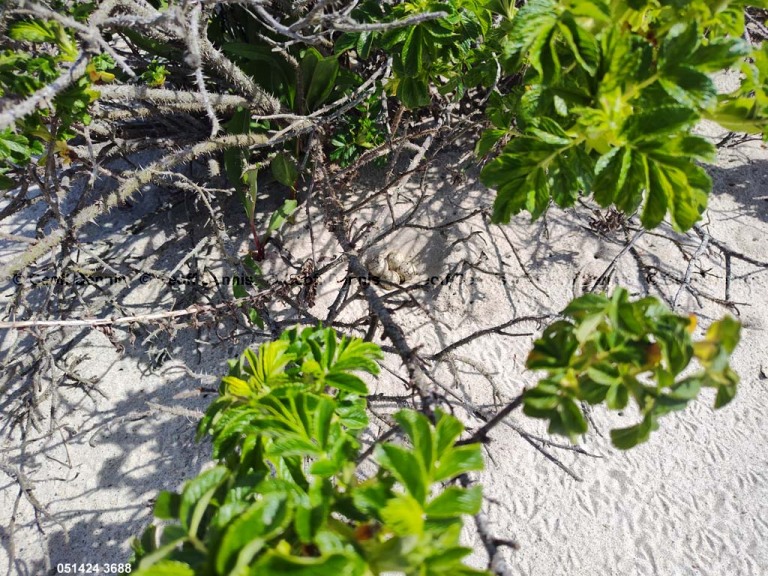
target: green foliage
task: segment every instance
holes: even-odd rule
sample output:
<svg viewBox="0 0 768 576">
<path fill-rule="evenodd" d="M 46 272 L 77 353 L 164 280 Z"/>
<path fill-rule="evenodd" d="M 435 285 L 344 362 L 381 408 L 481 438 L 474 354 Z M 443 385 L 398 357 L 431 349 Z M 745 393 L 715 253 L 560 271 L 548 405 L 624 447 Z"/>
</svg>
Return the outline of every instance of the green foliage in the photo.
<svg viewBox="0 0 768 576">
<path fill-rule="evenodd" d="M 761 130 L 764 124 L 765 95 L 761 91 L 768 69 L 764 49 L 754 50 L 740 37 L 744 29 L 744 7 L 762 2 L 707 1 L 531 0 L 516 12 L 509 7 L 495 7 L 508 20 L 497 40 L 505 72 L 524 74 L 524 90 L 510 98 L 497 98 L 488 111 L 495 128 L 484 135 L 477 152 L 486 153 L 502 138 L 512 139 L 482 172 L 482 181 L 498 191 L 493 214 L 495 222 L 505 222 L 524 209 L 537 219 L 553 201 L 560 207 L 572 206 L 580 194 L 591 194 L 601 206 L 613 205 L 628 214 L 640 210 L 643 227 L 655 228 L 668 213 L 676 230 L 688 231 L 705 209 L 712 180 L 696 162 L 713 162 L 715 149 L 705 140 L 690 131 L 701 118 L 709 118 L 738 129 Z M 737 94 L 719 96 L 708 74 L 741 65 L 747 78 Z"/>
<path fill-rule="evenodd" d="M 471 551 L 458 545 L 463 515 L 477 513 L 481 504 L 481 488 L 440 487 L 460 474 L 483 468 L 479 445 L 454 445 L 464 427 L 452 416 L 439 412 L 434 423 L 415 411 L 404 410 L 394 415 L 409 444 L 382 443 L 374 451 L 379 466 L 374 474 L 363 475 L 358 466 L 361 446 L 358 437 L 367 424 L 365 383 L 356 373 L 378 374 L 379 347 L 356 338 L 338 337 L 333 330 L 319 328 L 287 331 L 279 340 L 261 345 L 258 352 L 248 350 L 230 365 L 229 375 L 222 380 L 220 397 L 211 405 L 198 427 L 199 438 L 211 434 L 216 465 L 186 483 L 180 493 L 162 492 L 156 500 L 155 516 L 164 522 L 162 530 L 153 524 L 134 545 L 134 572 L 144 575 L 326 575 L 365 576 L 395 571 L 418 576 L 479 575 L 487 573 L 467 568 L 460 560 Z"/>
<path fill-rule="evenodd" d="M 704 386 L 717 389 L 715 408 L 723 407 L 735 397 L 738 376 L 729 367 L 728 361 L 739 340 L 740 324 L 729 317 L 713 323 L 702 340 L 694 342 L 691 336 L 696 324 L 695 318 L 675 315 L 653 296 L 630 302 L 627 291 L 619 287 L 610 298 L 602 295 L 588 294 L 574 300 L 562 313 L 568 318 L 551 324 L 536 342 L 527 360 L 527 368 L 546 370 L 547 375 L 536 387 L 526 392 L 524 410 L 527 415 L 549 420 L 549 432 L 568 435 L 572 440 L 587 431 L 587 422 L 579 405 L 581 401 L 593 404 L 604 403 L 611 409 L 624 410 L 633 399 L 642 419 L 637 425 L 611 431 L 611 439 L 618 448 L 627 449 L 647 440 L 651 432 L 658 428 L 658 419 L 669 412 L 684 409 Z M 695 357 L 702 370 L 680 376 Z"/>
<path fill-rule="evenodd" d="M 329 157 L 343 167 L 349 166 L 363 152 L 374 148 L 386 142 L 386 134 L 377 119 L 381 111 L 380 101 L 376 99 L 371 99 L 365 103 L 359 106 L 341 123 L 331 139 L 332 148 Z M 386 156 L 381 156 L 379 165 L 386 161 Z"/>
<path fill-rule="evenodd" d="M 355 50 L 360 58 L 366 59 L 377 49 L 383 50 L 392 57 L 394 77 L 387 87 L 406 107 L 415 108 L 426 106 L 431 102 L 430 85 L 435 83 L 442 94 L 453 92 L 459 99 L 471 82 L 479 80 L 469 76 L 479 58 L 482 37 L 489 32 L 492 22 L 491 13 L 483 2 L 474 0 L 459 0 L 449 3 L 426 0 L 399 2 L 387 10 L 378 2 L 368 0 L 352 13 L 359 22 L 393 22 L 428 12 L 444 12 L 445 17 L 383 32 L 344 33 L 336 42 L 336 53 L 342 53 L 348 50 Z"/>
<path fill-rule="evenodd" d="M 164 85 L 169 72 L 167 68 L 161 63 L 159 59 L 155 58 L 149 64 L 140 77 L 148 87 L 160 87 Z"/>
<path fill-rule="evenodd" d="M 40 109 L 17 121 L 15 125 L 0 132 L 0 188 L 12 188 L 18 183 L 6 175 L 16 168 L 26 165 L 36 156 L 42 165 L 46 160 L 45 148 L 50 144 L 65 163 L 71 162 L 71 155 L 66 142 L 74 136 L 73 125 L 90 123 L 89 106 L 98 96 L 98 92 L 92 88 L 94 84 L 113 81 L 114 77 L 108 70 L 114 68 L 114 63 L 108 55 L 97 55 L 91 59 L 86 68 L 86 76 L 80 78 L 52 99 L 52 109 Z M 0 55 L 0 96 L 11 99 L 20 99 L 29 96 L 53 82 L 62 74 L 61 64 L 69 66 L 79 54 L 73 35 L 57 22 L 34 19 L 12 22 L 8 28 L 8 38 L 27 45 L 27 49 L 4 50 Z M 75 11 L 75 15 L 81 17 L 86 13 Z"/>
</svg>

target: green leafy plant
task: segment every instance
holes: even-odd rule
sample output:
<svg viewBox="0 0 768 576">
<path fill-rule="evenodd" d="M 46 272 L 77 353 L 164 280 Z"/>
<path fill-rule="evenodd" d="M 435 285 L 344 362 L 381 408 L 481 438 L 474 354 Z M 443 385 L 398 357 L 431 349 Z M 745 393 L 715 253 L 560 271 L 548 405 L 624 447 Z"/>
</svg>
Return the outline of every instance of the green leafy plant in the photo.
<svg viewBox="0 0 768 576">
<path fill-rule="evenodd" d="M 461 563 L 470 550 L 459 545 L 463 516 L 479 512 L 482 502 L 482 488 L 445 485 L 461 475 L 484 468 L 480 445 L 457 443 L 464 426 L 455 418 L 437 409 L 434 421 L 414 410 L 401 410 L 393 416 L 408 443 L 382 442 L 374 445 L 375 470 L 363 464 L 370 451 L 361 454 L 360 432 L 368 425 L 365 397 L 369 391 L 359 372 L 378 375 L 381 350 L 377 345 L 320 328 L 294 329 L 231 362 L 228 375 L 222 379 L 219 398 L 212 403 L 198 426 L 198 439 L 211 435 L 215 465 L 186 483 L 180 492 L 162 492 L 155 503 L 155 515 L 164 524 L 150 526 L 134 544 L 133 571 L 144 576 L 242 575 L 275 576 L 284 574 L 366 576 L 395 572 L 413 576 L 486 575 Z M 630 302 L 626 290 L 618 289 L 611 297 L 589 294 L 572 301 L 563 313 L 566 319 L 554 322 L 535 343 L 526 367 L 545 370 L 549 374 L 523 396 L 525 414 L 550 420 L 550 431 L 575 437 L 588 429 L 578 401 L 624 409 L 633 398 L 642 416 L 642 423 L 610 433 L 615 446 L 626 449 L 646 440 L 662 415 L 683 408 L 704 386 L 717 388 L 716 408 L 726 405 L 734 396 L 738 379 L 727 363 L 739 339 L 739 323 L 729 318 L 713 323 L 703 340 L 691 340 L 695 318 L 675 315 L 653 297 Z M 704 369 L 685 377 L 678 377 L 695 357 Z"/>
<path fill-rule="evenodd" d="M 0 188 L 12 188 L 19 183 L 7 175 L 29 163 L 34 157 L 38 157 L 38 163 L 44 164 L 47 158 L 47 150 L 55 151 L 66 165 L 72 161 L 72 154 L 67 144 L 74 136 L 73 127 L 79 124 L 87 125 L 92 120 L 88 112 L 90 105 L 99 95 L 93 85 L 114 81 L 114 75 L 108 71 L 114 68 L 114 63 L 108 55 L 101 54 L 91 58 L 86 67 L 86 74 L 78 79 L 67 88 L 57 93 L 52 100 L 52 109 L 42 108 L 15 122 L 15 124 L 0 131 Z M 59 66 L 71 64 L 79 55 L 72 33 L 57 22 L 38 19 L 13 21 L 8 27 L 7 34 L 9 39 L 33 47 L 29 49 L 4 50 L 0 55 L 0 96 L 7 98 L 23 98 L 31 95 L 57 79 L 61 73 Z"/>
<path fill-rule="evenodd" d="M 745 5 L 765 7 L 765 1 L 649 0 L 531 0 L 518 10 L 496 8 L 508 20 L 497 40 L 504 71 L 523 75 L 524 88 L 512 98 L 499 98 L 488 112 L 495 128 L 485 134 L 478 149 L 484 154 L 502 139 L 510 141 L 484 169 L 481 180 L 498 191 L 492 218 L 503 223 L 524 209 L 536 218 L 544 212 L 552 200 L 561 207 L 573 206 L 580 194 L 592 195 L 601 206 L 613 205 L 628 214 L 640 210 L 642 225 L 651 229 L 659 224 L 668 212 L 676 230 L 687 231 L 704 211 L 712 180 L 696 162 L 712 162 L 716 149 L 691 130 L 702 117 L 720 121 L 725 125 L 761 129 L 763 57 L 743 40 Z M 743 87 L 736 94 L 719 97 L 709 74 L 739 65 L 748 73 Z"/>
<path fill-rule="evenodd" d="M 618 288 L 611 297 L 590 293 L 572 301 L 562 313 L 567 318 L 551 324 L 536 342 L 527 360 L 526 368 L 546 371 L 548 375 L 524 395 L 524 410 L 527 415 L 549 420 L 549 432 L 567 435 L 573 440 L 587 431 L 587 422 L 579 405 L 581 401 L 593 404 L 605 403 L 611 409 L 624 410 L 632 400 L 643 419 L 636 425 L 611 431 L 612 443 L 619 448 L 627 449 L 647 440 L 651 432 L 658 428 L 658 418 L 670 412 L 684 409 L 704 386 L 717 389 L 715 409 L 727 405 L 735 396 L 738 377 L 729 366 L 729 357 L 739 342 L 740 324 L 729 316 L 713 323 L 702 340 L 694 341 L 691 335 L 696 325 L 695 317 L 677 316 L 653 296 L 630 301 L 626 290 Z M 681 375 L 695 358 L 702 369 L 685 376 Z"/>
<path fill-rule="evenodd" d="M 392 56 L 394 77 L 387 87 L 390 93 L 396 96 L 406 106 L 413 109 L 427 106 L 431 102 L 430 85 L 436 84 L 442 93 L 454 92 L 458 99 L 462 96 L 466 87 L 465 78 L 476 62 L 475 53 L 480 47 L 482 37 L 489 33 L 493 17 L 485 3 L 473 0 L 461 0 L 448 3 L 425 0 L 397 2 L 389 9 L 374 1 L 363 2 L 354 13 L 357 20 L 365 22 L 394 22 L 425 13 L 444 13 L 443 17 L 383 32 L 348 33 L 340 36 L 335 45 L 336 53 L 342 53 L 348 50 L 355 50 L 360 58 L 366 59 L 378 48 Z"/>
<path fill-rule="evenodd" d="M 168 524 L 151 526 L 134 545 L 134 572 L 142 575 L 249 574 L 263 576 L 339 574 L 347 576 L 365 576 L 395 571 L 411 575 L 485 575 L 462 564 L 461 559 L 471 551 L 458 545 L 463 515 L 477 513 L 481 504 L 481 488 L 441 487 L 459 475 L 483 468 L 479 445 L 455 445 L 464 427 L 453 417 L 438 411 L 434 424 L 418 412 L 403 410 L 394 416 L 409 444 L 383 443 L 376 446 L 375 456 L 378 466 L 374 473 L 362 474 L 359 434 L 367 425 L 366 404 L 367 385 L 355 372 L 378 374 L 379 347 L 356 338 L 338 337 L 332 329 L 289 330 L 278 340 L 260 346 L 258 352 L 247 350 L 231 367 L 220 388 L 221 396 L 211 405 L 199 426 L 199 438 L 211 434 L 216 465 L 185 484 L 180 493 L 164 492 L 157 499 L 154 515 Z"/>
<path fill-rule="evenodd" d="M 329 155 L 330 159 L 338 163 L 343 167 L 347 167 L 365 151 L 375 148 L 386 141 L 386 135 L 380 123 L 376 120 L 381 111 L 380 101 L 372 99 L 357 107 L 354 114 L 350 114 L 349 118 L 338 127 L 331 140 L 332 149 Z M 379 165 L 383 165 L 386 160 L 384 156 L 379 159 Z"/>
<path fill-rule="evenodd" d="M 149 64 L 146 69 L 141 75 L 141 79 L 145 82 L 147 86 L 154 87 L 159 87 L 163 86 L 169 73 L 168 69 L 161 63 L 159 59 L 155 58 Z"/>
</svg>

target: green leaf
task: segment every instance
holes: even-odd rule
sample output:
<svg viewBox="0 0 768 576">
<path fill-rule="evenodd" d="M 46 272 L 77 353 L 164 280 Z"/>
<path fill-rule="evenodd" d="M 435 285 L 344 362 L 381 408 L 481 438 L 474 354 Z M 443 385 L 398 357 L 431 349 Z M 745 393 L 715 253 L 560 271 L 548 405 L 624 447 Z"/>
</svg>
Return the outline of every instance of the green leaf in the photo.
<svg viewBox="0 0 768 576">
<path fill-rule="evenodd" d="M 717 409 L 721 408 L 728 404 L 735 398 L 737 390 L 735 386 L 721 386 L 718 388 L 714 407 Z"/>
<path fill-rule="evenodd" d="M 273 538 L 278 534 L 289 524 L 291 519 L 285 494 L 275 493 L 264 494 L 262 499 L 252 505 L 235 520 L 229 526 L 223 536 L 216 555 L 216 567 L 219 573 L 238 573 L 244 567 L 249 565 L 254 557 L 263 548 L 267 541 Z"/>
<path fill-rule="evenodd" d="M 388 470 L 401 482 L 408 492 L 412 496 L 420 503 L 424 503 L 427 492 L 427 481 L 426 472 L 421 463 L 414 453 L 402 447 L 389 443 L 377 445 L 375 449 L 376 459 L 382 467 Z"/>
<path fill-rule="evenodd" d="M 717 72 L 727 68 L 731 66 L 740 60 L 750 55 L 751 51 L 749 44 L 740 38 L 716 38 L 711 40 L 706 44 L 699 47 L 687 60 L 688 65 L 695 67 L 697 70 L 708 73 Z"/>
<path fill-rule="evenodd" d="M 644 228 L 648 229 L 652 229 L 658 226 L 663 220 L 667 210 L 669 197 L 673 195 L 674 191 L 672 186 L 657 163 L 649 163 L 648 168 L 648 187 L 645 204 L 641 217 L 641 221 Z"/>
<path fill-rule="evenodd" d="M 323 450 L 327 449 L 329 433 L 330 433 L 332 420 L 336 407 L 336 403 L 331 399 L 321 395 L 313 412 L 313 436 Z"/>
<path fill-rule="evenodd" d="M 698 116 L 696 112 L 687 106 L 679 105 L 665 105 L 650 109 L 646 109 L 634 114 L 625 122 L 622 131 L 630 141 L 635 142 L 676 133 L 691 127 L 697 122 Z"/>
<path fill-rule="evenodd" d="M 626 387 L 620 383 L 615 383 L 611 385 L 606 394 L 606 403 L 609 408 L 615 410 L 623 410 L 627 405 L 629 401 L 629 393 Z"/>
<path fill-rule="evenodd" d="M 604 312 L 609 304 L 609 300 L 602 294 L 587 293 L 571 301 L 562 312 L 563 315 L 569 316 L 581 322 L 585 317 Z"/>
<path fill-rule="evenodd" d="M 527 358 L 526 367 L 533 370 L 559 367 L 563 368 L 569 365 L 573 354 L 579 346 L 574 333 L 574 326 L 569 322 L 561 320 L 553 323 L 547 327 L 541 337 L 534 342 L 534 347 Z"/>
<path fill-rule="evenodd" d="M 600 84 L 600 94 L 610 94 L 617 90 L 624 93 L 630 86 L 639 84 L 650 78 L 654 69 L 654 49 L 652 44 L 646 39 L 634 34 L 629 34 L 617 27 L 613 27 L 601 40 L 603 57 L 607 65 L 607 70 Z"/>
<path fill-rule="evenodd" d="M 599 47 L 597 41 L 593 35 L 585 29 L 578 25 L 574 19 L 569 15 L 561 19 L 559 29 L 566 43 L 581 67 L 591 76 L 595 76 L 600 59 Z"/>
<path fill-rule="evenodd" d="M 439 495 L 428 503 L 425 510 L 428 516 L 434 518 L 450 518 L 466 514 L 476 514 L 480 510 L 482 502 L 482 487 L 477 486 L 467 489 L 452 486 L 447 488 Z"/>
<path fill-rule="evenodd" d="M 56 42 L 57 38 L 56 28 L 58 24 L 35 19 L 31 20 L 23 21 L 13 23 L 9 26 L 7 32 L 10 38 L 14 40 L 31 42 L 35 43 L 44 42 Z"/>
<path fill-rule="evenodd" d="M 654 426 L 654 417 L 649 413 L 640 424 L 625 428 L 611 430 L 610 434 L 613 445 L 620 449 L 626 450 L 646 441 L 647 441 Z"/>
<path fill-rule="evenodd" d="M 413 410 L 400 410 L 393 416 L 412 443 L 414 449 L 414 453 L 418 456 L 425 471 L 431 472 L 435 457 L 436 446 L 433 431 L 428 419 L 422 414 Z"/>
<path fill-rule="evenodd" d="M 154 508 L 154 516 L 160 519 L 178 519 L 179 515 L 181 500 L 181 496 L 175 492 L 161 491 L 156 500 Z"/>
<path fill-rule="evenodd" d="M 663 89 L 673 98 L 684 106 L 696 109 L 709 110 L 714 108 L 717 103 L 717 90 L 711 79 L 704 73 L 686 66 L 680 65 L 663 70 L 663 76 L 659 82 Z"/>
<path fill-rule="evenodd" d="M 267 231 L 267 237 L 271 236 L 275 231 L 279 230 L 292 214 L 296 211 L 298 203 L 293 199 L 289 199 L 284 202 L 282 206 L 271 215 Z"/>
<path fill-rule="evenodd" d="M 164 560 L 146 568 L 144 568 L 134 573 L 138 576 L 195 576 L 195 572 L 188 564 L 178 561 Z"/>
<path fill-rule="evenodd" d="M 343 337 L 339 345 L 335 361 L 331 367 L 333 371 L 340 371 L 361 370 L 373 375 L 379 374 L 379 366 L 377 361 L 384 357 L 380 348 L 376 344 L 364 341 L 362 338 L 355 338 Z"/>
<path fill-rule="evenodd" d="M 666 34 L 659 50 L 659 63 L 662 68 L 674 68 L 683 63 L 687 63 L 688 58 L 697 50 L 700 41 L 701 35 L 698 28 L 698 24 L 695 20 L 688 24 L 681 22 L 673 26 Z"/>
<path fill-rule="evenodd" d="M 0 190 L 10 190 L 16 187 L 18 184 L 16 181 L 8 177 L 4 174 L 0 173 Z"/>
<path fill-rule="evenodd" d="M 237 299 L 245 298 L 248 296 L 248 292 L 242 284 L 238 283 L 233 283 L 232 286 L 233 292 L 233 296 Z"/>
<path fill-rule="evenodd" d="M 712 323 L 707 332 L 707 340 L 718 342 L 729 355 L 734 351 L 740 340 L 741 324 L 729 316 L 727 316 L 722 319 Z"/>
<path fill-rule="evenodd" d="M 525 412 L 535 417 L 535 414 L 541 412 L 548 412 L 556 409 L 560 402 L 560 396 L 557 389 L 551 390 L 549 386 L 540 384 L 532 389 L 525 391 L 524 396 L 525 408 L 533 409 L 533 413 Z"/>
<path fill-rule="evenodd" d="M 422 534 L 424 530 L 424 511 L 420 503 L 410 495 L 402 494 L 388 500 L 386 504 L 380 511 L 381 518 L 387 526 L 396 534 L 402 536 L 418 536 Z"/>
<path fill-rule="evenodd" d="M 287 153 L 281 152 L 273 157 L 270 165 L 272 173 L 276 180 L 282 184 L 291 188 L 295 188 L 298 175 L 298 170 L 295 161 Z"/>
<path fill-rule="evenodd" d="M 248 171 L 244 174 L 247 185 L 243 195 L 244 207 L 246 215 L 249 221 L 252 222 L 254 218 L 258 195 L 258 171 L 254 169 Z"/>
<path fill-rule="evenodd" d="M 437 421 L 435 427 L 436 457 L 439 459 L 449 449 L 464 430 L 464 426 L 460 420 L 438 409 L 436 412 Z"/>
<path fill-rule="evenodd" d="M 384 507 L 391 496 L 391 486 L 374 478 L 361 483 L 352 491 L 352 498 L 356 507 L 362 512 L 370 516 L 376 516 L 379 510 Z"/>
<path fill-rule="evenodd" d="M 215 489 L 229 476 L 229 472 L 227 468 L 223 466 L 217 466 L 202 473 L 197 477 L 187 483 L 183 490 L 179 510 L 179 516 L 182 525 L 186 529 L 191 529 L 193 520 L 193 515 L 199 501 L 204 498 L 206 494 Z"/>
<path fill-rule="evenodd" d="M 570 398 L 564 396 L 559 404 L 557 409 L 561 418 L 562 423 L 572 440 L 578 435 L 586 433 L 588 426 L 580 407 Z"/>
<path fill-rule="evenodd" d="M 428 66 L 427 55 L 424 49 L 424 45 L 423 28 L 418 25 L 413 27 L 408 31 L 405 42 L 403 44 L 401 55 L 405 75 L 409 77 L 418 77 L 427 64 Z"/>
<path fill-rule="evenodd" d="M 276 74 L 278 81 L 286 87 L 292 84 L 290 78 L 292 74 L 292 70 L 285 58 L 268 46 L 259 45 L 251 43 L 245 43 L 233 42 L 224 44 L 222 46 L 223 51 L 249 61 L 263 63 L 268 67 L 271 73 Z"/>
<path fill-rule="evenodd" d="M 271 549 L 256 563 L 251 566 L 250 576 L 356 576 L 362 572 L 359 560 L 342 554 L 335 554 L 319 557 L 301 557 L 288 555 Z"/>
<path fill-rule="evenodd" d="M 506 67 L 512 71 L 516 69 L 523 57 L 527 56 L 533 68 L 543 75 L 544 74 L 542 60 L 544 53 L 551 52 L 550 43 L 553 31 L 558 22 L 557 2 L 553 0 L 530 0 L 517 13 L 512 22 L 512 27 L 508 34 L 509 43 L 506 48 L 511 55 L 510 64 Z"/>
<path fill-rule="evenodd" d="M 475 147 L 475 155 L 479 157 L 485 156 L 508 132 L 508 130 L 500 129 L 491 129 L 483 132 Z"/>
<path fill-rule="evenodd" d="M 318 57 L 319 53 L 316 50 L 312 49 L 315 53 L 303 60 L 301 65 L 304 75 L 305 85 L 305 96 L 304 100 L 305 106 L 308 111 L 312 111 L 318 109 L 329 97 L 334 89 L 339 70 L 339 63 L 337 57 L 333 56 L 325 57 Z"/>
<path fill-rule="evenodd" d="M 695 398 L 698 396 L 701 386 L 701 382 L 700 378 L 694 377 L 687 378 L 675 385 L 668 394 L 670 398 L 682 400 L 690 400 Z"/>
<path fill-rule="evenodd" d="M 248 317 L 251 324 L 263 329 L 265 325 L 263 320 L 257 310 L 253 308 L 248 308 Z"/>
<path fill-rule="evenodd" d="M 368 388 L 364 381 L 357 376 L 343 372 L 330 372 L 325 375 L 325 382 L 329 385 L 343 391 L 361 395 L 368 395 Z"/>
<path fill-rule="evenodd" d="M 397 96 L 404 105 L 410 109 L 414 109 L 426 106 L 430 103 L 429 86 L 427 82 L 420 77 L 405 77 L 400 80 L 397 89 Z"/>
<path fill-rule="evenodd" d="M 480 444 L 470 444 L 470 445 L 455 447 L 447 451 L 435 465 L 435 470 L 433 474 L 433 481 L 442 481 L 449 480 L 467 472 L 482 470 L 484 465 Z"/>
</svg>

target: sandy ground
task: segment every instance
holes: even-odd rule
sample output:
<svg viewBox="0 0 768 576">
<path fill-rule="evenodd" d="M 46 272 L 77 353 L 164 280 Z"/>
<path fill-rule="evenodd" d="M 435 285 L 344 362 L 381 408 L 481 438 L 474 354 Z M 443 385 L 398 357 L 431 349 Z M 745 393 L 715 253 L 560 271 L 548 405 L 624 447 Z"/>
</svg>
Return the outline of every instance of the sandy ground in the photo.
<svg viewBox="0 0 768 576">
<path fill-rule="evenodd" d="M 700 317 L 700 330 L 725 313 L 738 314 L 744 330 L 732 363 L 742 379 L 737 399 L 724 410 L 712 411 L 713 396 L 706 393 L 685 412 L 668 415 L 649 442 L 625 454 L 609 447 L 608 430 L 633 423 L 633 414 L 593 410 L 593 428 L 580 445 L 593 457 L 548 445 L 544 425 L 517 413 L 493 432 L 481 480 L 490 499 L 486 508 L 494 534 L 519 541 L 519 550 L 506 554 L 514 575 L 760 575 L 768 573 L 768 434 L 768 271 L 732 257 L 731 307 L 725 307 L 725 257 L 720 245 L 757 260 L 766 260 L 765 240 L 768 232 L 768 151 L 758 142 L 723 151 L 711 171 L 716 185 L 701 229 L 711 237 L 697 261 L 689 262 L 703 242 L 699 234 L 676 235 L 666 226 L 642 238 L 616 261 L 608 285 L 622 284 L 635 294 L 655 293 Z M 133 333 L 67 330 L 51 346 L 65 351 L 63 363 L 83 380 L 100 379 L 88 394 L 71 382 L 43 404 L 39 425 L 20 447 L 18 429 L 3 440 L 0 462 L 16 470 L 21 467 L 35 497 L 51 515 L 37 515 L 14 481 L 0 474 L 0 572 L 33 576 L 55 572 L 57 563 L 110 563 L 127 561 L 130 541 L 149 521 L 156 492 L 176 488 L 206 465 L 209 447 L 194 444 L 195 412 L 204 410 L 228 359 L 265 337 L 262 332 L 203 325 L 170 333 L 152 328 Z M 553 210 L 535 224 L 522 215 L 503 228 L 489 224 L 476 210 L 491 204 L 493 195 L 477 182 L 477 168 L 466 164 L 457 149 L 443 151 L 439 162 L 401 192 L 393 214 L 406 222 L 390 233 L 390 212 L 384 201 L 355 210 L 354 230 L 361 229 L 367 255 L 398 253 L 413 266 L 395 316 L 426 358 L 473 332 L 525 316 L 559 312 L 571 298 L 590 288 L 627 243 L 627 234 L 602 227 L 588 206 L 565 212 Z M 200 249 L 180 270 L 209 270 L 221 279 L 225 272 L 212 242 L 200 244 L 205 215 L 187 195 L 160 190 L 141 195 L 131 207 L 116 211 L 86 230 L 99 254 L 134 270 L 173 272 L 180 249 Z M 527 353 L 542 324 L 522 322 L 454 349 L 432 367 L 457 406 L 481 406 L 488 411 L 536 381 L 523 367 Z M 170 286 L 160 279 L 111 289 L 127 314 L 168 309 L 217 297 L 216 287 Z M 311 224 L 315 237 L 314 256 L 321 263 L 339 253 L 314 207 L 283 234 L 285 248 L 299 262 L 313 254 L 303 227 Z M 345 275 L 340 265 L 319 285 L 317 303 L 307 312 L 323 319 Z M 9 384 L 0 401 L 4 418 L 11 415 L 20 391 Z M 272 247 L 265 266 L 266 273 L 286 275 L 285 265 Z M 402 392 L 397 380 L 385 372 L 372 391 Z M 21 334 L 0 330 L 0 349 L 5 356 Z M 353 321 L 364 307 L 359 299 L 343 310 L 338 320 Z M 16 290 L 10 281 L 0 286 L 0 304 L 5 307 Z M 6 262 L 20 249 L 17 243 L 0 244 L 0 258 Z M 246 228 L 228 232 L 233 245 L 247 242 Z M 690 265 L 692 289 L 676 294 Z M 353 203 L 364 191 L 349 191 L 345 202 Z M 388 368 L 401 370 L 398 358 L 387 357 Z M 22 223 L 8 233 L 33 234 Z M 295 313 L 285 308 L 274 316 L 288 319 Z M 477 552 L 470 561 L 479 567 L 485 558 Z M 464 413 L 469 428 L 481 423 Z M 43 377 L 61 377 L 56 367 Z M 132 226 L 144 214 L 145 226 Z M 392 407 L 373 405 L 385 413 Z"/>
</svg>

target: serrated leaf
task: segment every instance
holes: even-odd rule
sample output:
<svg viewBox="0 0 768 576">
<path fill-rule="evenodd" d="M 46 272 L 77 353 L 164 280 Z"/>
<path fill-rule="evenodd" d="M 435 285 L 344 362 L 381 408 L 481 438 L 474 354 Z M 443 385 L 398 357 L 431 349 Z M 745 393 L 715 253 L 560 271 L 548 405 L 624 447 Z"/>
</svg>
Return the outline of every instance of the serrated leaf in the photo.
<svg viewBox="0 0 768 576">
<path fill-rule="evenodd" d="M 662 68 L 674 68 L 684 63 L 687 63 L 688 58 L 696 51 L 699 45 L 701 35 L 700 35 L 698 24 L 695 20 L 689 24 L 680 22 L 674 25 L 666 34 L 659 50 L 659 63 Z"/>
<path fill-rule="evenodd" d="M 417 502 L 423 503 L 427 493 L 427 481 L 426 472 L 421 463 L 414 453 L 402 447 L 389 443 L 377 445 L 375 450 L 376 458 L 380 465 L 391 472 L 403 485 L 411 496 L 415 498 Z"/>
<path fill-rule="evenodd" d="M 684 106 L 706 110 L 714 108 L 717 103 L 717 90 L 711 79 L 704 73 L 686 66 L 678 65 L 664 70 L 663 76 L 659 81 L 662 88 L 673 98 Z"/>
<path fill-rule="evenodd" d="M 559 29 L 566 43 L 569 47 L 576 60 L 579 64 L 590 76 L 594 76 L 596 72 L 600 57 L 598 44 L 594 36 L 585 29 L 578 25 L 574 19 L 569 15 L 561 20 Z"/>
<path fill-rule="evenodd" d="M 731 66 L 741 59 L 746 57 L 752 52 L 749 44 L 740 38 L 716 38 L 711 40 L 706 44 L 699 47 L 687 60 L 687 64 L 701 71 L 709 73 L 716 72 L 727 68 Z"/>
<path fill-rule="evenodd" d="M 436 411 L 437 421 L 435 427 L 436 456 L 439 458 L 449 449 L 464 430 L 464 426 L 460 420 L 438 409 Z"/>
<path fill-rule="evenodd" d="M 517 13 L 512 22 L 512 27 L 508 35 L 509 41 L 508 49 L 513 58 L 512 62 L 519 61 L 524 54 L 529 58 L 532 65 L 539 73 L 543 73 L 541 61 L 541 52 L 549 49 L 549 41 L 552 32 L 558 21 L 557 4 L 554 0 L 530 0 Z"/>
<path fill-rule="evenodd" d="M 480 509 L 482 502 L 482 487 L 477 486 L 467 489 L 452 486 L 447 488 L 440 494 L 429 502 L 425 508 L 425 511 L 428 516 L 434 518 L 450 518 L 467 514 L 476 514 Z"/>
<path fill-rule="evenodd" d="M 571 301 L 562 312 L 563 315 L 569 316 L 577 320 L 583 320 L 586 316 L 590 316 L 604 311 L 610 302 L 604 295 L 591 293 L 587 293 Z"/>
<path fill-rule="evenodd" d="M 491 129 L 483 132 L 475 147 L 475 155 L 479 157 L 485 156 L 508 132 L 508 130 L 500 129 Z"/>
<path fill-rule="evenodd" d="M 689 107 L 680 105 L 666 105 L 640 111 L 632 115 L 625 123 L 622 130 L 628 139 L 632 142 L 676 133 L 689 128 L 699 119 L 697 113 Z"/>
<path fill-rule="evenodd" d="M 227 468 L 223 466 L 217 466 L 202 473 L 197 477 L 187 483 L 182 491 L 181 500 L 179 508 L 179 517 L 182 525 L 187 529 L 192 529 L 193 514 L 199 502 L 206 494 L 215 489 L 229 476 L 229 472 Z"/>
<path fill-rule="evenodd" d="M 422 414 L 413 410 L 402 410 L 395 413 L 394 417 L 411 442 L 415 453 L 419 458 L 424 469 L 428 474 L 431 470 L 434 462 L 436 448 L 433 430 L 427 418 Z"/>
<path fill-rule="evenodd" d="M 641 217 L 641 221 L 644 228 L 648 229 L 652 229 L 659 225 L 663 220 L 666 213 L 670 196 L 674 194 L 672 187 L 664 174 L 656 163 L 648 163 L 648 186 L 645 203 Z"/>
<path fill-rule="evenodd" d="M 416 77 L 420 75 L 424 67 L 427 63 L 424 47 L 424 41 L 422 27 L 417 25 L 410 29 L 407 34 L 400 56 L 402 60 L 405 75 L 411 77 Z"/>
<path fill-rule="evenodd" d="M 435 470 L 432 477 L 433 481 L 442 481 L 449 480 L 467 472 L 482 470 L 484 465 L 480 444 L 471 444 L 470 445 L 455 447 L 445 452 L 439 461 L 435 463 Z"/>
<path fill-rule="evenodd" d="M 534 342 L 534 346 L 527 359 L 525 366 L 529 369 L 566 368 L 569 364 L 572 356 L 578 347 L 578 342 L 574 334 L 574 326 L 569 322 L 560 320 L 553 323 L 547 327 L 541 337 Z"/>
<path fill-rule="evenodd" d="M 343 391 L 364 396 L 368 394 L 368 388 L 364 381 L 357 376 L 343 372 L 330 372 L 325 375 L 325 382 L 329 385 Z"/>
</svg>

